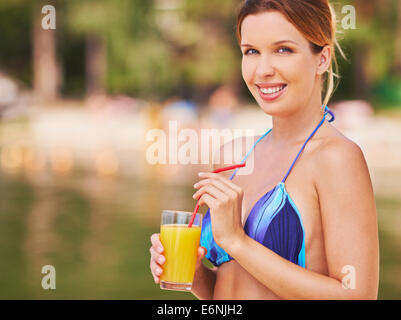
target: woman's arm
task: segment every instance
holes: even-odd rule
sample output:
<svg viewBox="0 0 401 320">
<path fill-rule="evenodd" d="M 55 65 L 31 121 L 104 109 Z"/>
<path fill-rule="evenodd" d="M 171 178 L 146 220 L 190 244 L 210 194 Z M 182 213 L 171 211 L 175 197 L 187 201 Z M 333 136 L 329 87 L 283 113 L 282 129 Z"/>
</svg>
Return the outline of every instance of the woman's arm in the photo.
<svg viewBox="0 0 401 320">
<path fill-rule="evenodd" d="M 367 166 L 362 152 L 358 146 L 351 142 L 338 141 L 325 146 L 325 150 L 318 158 L 316 187 L 318 191 L 323 226 L 325 247 L 328 266 L 329 276 L 325 276 L 305 269 L 286 260 L 244 234 L 240 235 L 227 250 L 237 262 L 267 287 L 284 299 L 377 299 L 378 287 L 379 259 L 379 251 L 376 212 L 373 190 Z"/>
</svg>

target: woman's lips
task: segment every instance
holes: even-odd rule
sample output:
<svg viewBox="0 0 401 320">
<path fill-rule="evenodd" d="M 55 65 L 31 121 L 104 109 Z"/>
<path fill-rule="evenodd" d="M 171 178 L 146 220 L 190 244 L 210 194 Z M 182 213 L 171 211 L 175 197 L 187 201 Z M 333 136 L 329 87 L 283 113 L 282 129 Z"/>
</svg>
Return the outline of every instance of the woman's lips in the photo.
<svg viewBox="0 0 401 320">
<path fill-rule="evenodd" d="M 284 85 L 284 88 L 274 93 L 265 93 L 261 91 L 261 87 L 257 86 L 259 94 L 263 100 L 268 101 L 272 101 L 278 98 L 285 93 L 287 89 L 287 85 Z"/>
</svg>

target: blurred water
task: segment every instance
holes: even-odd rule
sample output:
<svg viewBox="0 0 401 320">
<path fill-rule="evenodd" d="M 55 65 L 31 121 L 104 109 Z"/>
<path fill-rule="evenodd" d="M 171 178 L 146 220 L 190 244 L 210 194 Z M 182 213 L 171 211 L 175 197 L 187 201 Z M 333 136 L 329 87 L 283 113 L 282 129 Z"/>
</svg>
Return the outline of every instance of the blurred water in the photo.
<svg viewBox="0 0 401 320">
<path fill-rule="evenodd" d="M 162 291 L 153 282 L 149 269 L 149 236 L 159 229 L 160 213 L 163 208 L 191 210 L 194 205 L 192 198 L 192 186 L 170 186 L 150 181 L 118 180 L 93 178 L 85 176 L 64 177 L 50 180 L 43 184 L 34 183 L 27 178 L 0 175 L 1 196 L 0 217 L 0 299 L 195 299 L 190 293 Z M 376 199 L 379 215 L 381 259 L 380 299 L 401 299 L 401 248 L 400 233 L 395 232 L 399 225 L 394 226 L 396 216 L 400 222 L 401 202 L 400 198 L 380 196 Z M 42 277 L 41 268 L 48 264 L 56 267 L 56 290 L 44 290 L 41 286 Z"/>
<path fill-rule="evenodd" d="M 183 186 L 136 179 L 104 179 L 78 173 L 68 177 L 55 177 L 44 180 L 31 180 L 27 177 L 0 174 L 0 299 L 195 299 L 190 293 L 180 293 L 160 290 L 153 282 L 149 269 L 149 236 L 159 230 L 161 209 L 175 209 L 191 211 L 195 203 L 191 196 L 193 192 L 192 185 Z M 380 299 L 401 299 L 401 232 L 398 228 L 401 224 L 401 198 L 395 194 L 377 192 L 376 197 L 380 234 Z M 56 290 L 45 290 L 41 288 L 42 267 L 49 264 L 56 268 Z M 394 185 L 395 181 L 401 181 L 400 176 L 387 176 L 383 174 L 374 179 L 383 191 L 385 184 Z"/>
<path fill-rule="evenodd" d="M 95 179 L 84 177 L 62 178 L 49 182 L 45 185 L 34 185 L 25 178 L 10 177 L 2 175 L 0 179 L 1 187 L 0 228 L 0 298 L 5 299 L 104 299 L 193 299 L 191 294 L 161 291 L 153 282 L 149 269 L 149 259 L 150 235 L 159 230 L 160 215 L 162 208 L 171 208 L 190 210 L 194 205 L 189 188 L 171 187 L 144 181 L 119 181 Z M 56 268 L 56 290 L 45 290 L 41 288 L 42 267 L 49 264 Z M 182 199 L 188 199 L 186 207 L 183 204 Z"/>
</svg>

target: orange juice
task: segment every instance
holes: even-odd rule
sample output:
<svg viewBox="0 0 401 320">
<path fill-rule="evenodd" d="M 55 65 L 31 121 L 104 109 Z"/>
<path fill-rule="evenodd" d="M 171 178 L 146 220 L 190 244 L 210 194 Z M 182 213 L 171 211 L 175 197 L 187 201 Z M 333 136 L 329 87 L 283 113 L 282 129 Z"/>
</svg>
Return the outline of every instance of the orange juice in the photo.
<svg viewBox="0 0 401 320">
<path fill-rule="evenodd" d="M 197 226 L 193 226 L 190 228 L 185 224 L 167 224 L 161 226 L 160 239 L 164 249 L 164 254 L 166 261 L 163 266 L 163 272 L 160 278 L 161 281 L 177 283 L 182 283 L 191 284 L 193 280 L 197 258 L 197 250 L 199 246 L 201 227 Z"/>
</svg>

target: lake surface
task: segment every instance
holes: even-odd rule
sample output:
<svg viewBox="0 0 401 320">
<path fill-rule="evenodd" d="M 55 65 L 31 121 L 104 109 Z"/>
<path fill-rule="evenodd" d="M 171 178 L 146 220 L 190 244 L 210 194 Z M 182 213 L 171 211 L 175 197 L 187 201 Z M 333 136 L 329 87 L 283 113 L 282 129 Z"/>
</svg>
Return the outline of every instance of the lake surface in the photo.
<svg viewBox="0 0 401 320">
<path fill-rule="evenodd" d="M 184 186 L 167 185 L 162 183 L 136 179 L 125 179 L 99 178 L 82 174 L 66 177 L 47 176 L 39 179 L 26 176 L 0 174 L 0 299 L 195 299 L 190 293 L 181 293 L 161 290 L 154 282 L 149 270 L 149 260 L 150 234 L 159 231 L 160 214 L 162 209 L 177 209 L 191 211 L 195 204 L 191 196 L 193 192 L 192 185 Z M 380 233 L 381 263 L 380 299 L 401 299 L 401 240 L 399 228 L 401 221 L 401 201 L 399 197 L 381 195 L 376 198 L 379 220 Z M 43 275 L 41 271 L 44 265 L 53 265 L 56 269 L 56 290 L 44 290 L 41 285 Z"/>
</svg>

